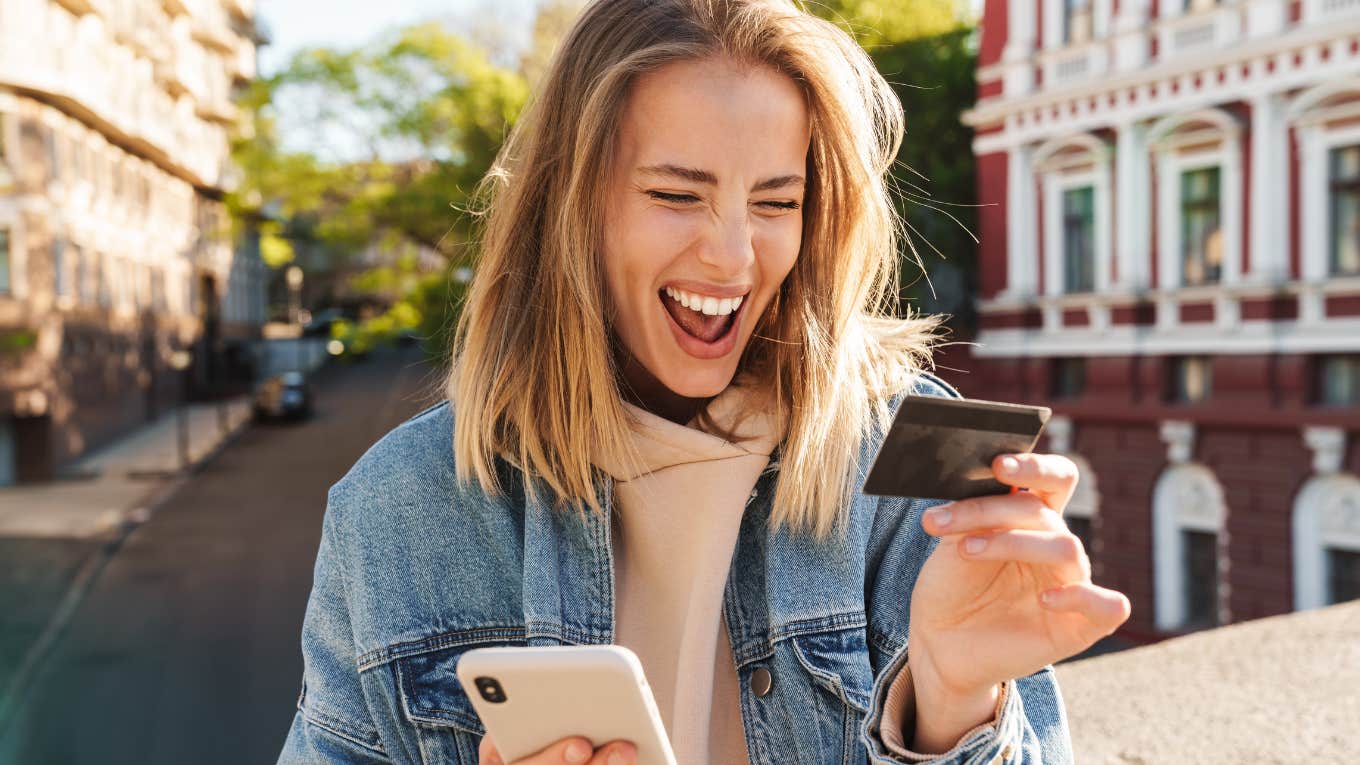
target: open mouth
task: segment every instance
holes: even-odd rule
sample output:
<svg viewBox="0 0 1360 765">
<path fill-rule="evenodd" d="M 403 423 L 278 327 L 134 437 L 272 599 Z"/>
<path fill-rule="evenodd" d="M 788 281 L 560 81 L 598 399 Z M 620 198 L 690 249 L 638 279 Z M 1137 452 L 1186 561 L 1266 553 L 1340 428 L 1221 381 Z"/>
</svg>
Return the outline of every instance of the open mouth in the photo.
<svg viewBox="0 0 1360 765">
<path fill-rule="evenodd" d="M 705 344 L 715 344 L 725 339 L 737 325 L 737 319 L 746 296 L 727 298 L 718 298 L 690 293 L 668 286 L 658 293 L 665 308 L 678 327 L 687 335 Z"/>
</svg>

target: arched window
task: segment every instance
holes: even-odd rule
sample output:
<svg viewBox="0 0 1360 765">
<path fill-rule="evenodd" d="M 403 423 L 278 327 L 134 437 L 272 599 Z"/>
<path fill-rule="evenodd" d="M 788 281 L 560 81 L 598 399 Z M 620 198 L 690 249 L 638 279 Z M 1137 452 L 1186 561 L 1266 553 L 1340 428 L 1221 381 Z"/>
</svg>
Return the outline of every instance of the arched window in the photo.
<svg viewBox="0 0 1360 765">
<path fill-rule="evenodd" d="M 1302 245 L 1302 279 L 1313 283 L 1330 277 L 1360 275 L 1360 78 L 1350 78 L 1316 87 L 1298 95 L 1288 108 L 1287 119 L 1294 129 L 1299 148 L 1300 202 Z"/>
<path fill-rule="evenodd" d="M 1304 439 L 1314 451 L 1314 468 L 1318 473 L 1306 482 L 1297 496 L 1293 510 L 1293 540 L 1295 609 L 1302 610 L 1360 598 L 1360 477 L 1340 471 L 1346 444 L 1345 430 L 1329 427 L 1309 427 L 1304 430 Z"/>
<path fill-rule="evenodd" d="M 1157 285 L 1161 289 L 1239 281 L 1241 274 L 1241 236 L 1242 194 L 1239 122 L 1230 115 L 1216 108 L 1163 118 L 1149 130 L 1150 147 L 1156 171 L 1155 188 L 1158 238 Z"/>
<path fill-rule="evenodd" d="M 1153 538 L 1155 619 L 1157 627 L 1164 630 L 1183 630 L 1215 626 L 1228 621 L 1226 573 L 1227 568 L 1226 509 L 1222 487 L 1210 470 L 1201 464 L 1187 462 L 1168 467 L 1157 480 L 1153 497 Z"/>
<path fill-rule="evenodd" d="M 1108 143 L 1086 134 L 1049 141 L 1037 150 L 1035 156 L 1035 172 L 1041 178 L 1043 191 L 1044 240 L 1042 250 L 1044 293 L 1049 296 L 1100 291 L 1108 288 L 1111 253 L 1111 163 L 1113 151 Z"/>
</svg>

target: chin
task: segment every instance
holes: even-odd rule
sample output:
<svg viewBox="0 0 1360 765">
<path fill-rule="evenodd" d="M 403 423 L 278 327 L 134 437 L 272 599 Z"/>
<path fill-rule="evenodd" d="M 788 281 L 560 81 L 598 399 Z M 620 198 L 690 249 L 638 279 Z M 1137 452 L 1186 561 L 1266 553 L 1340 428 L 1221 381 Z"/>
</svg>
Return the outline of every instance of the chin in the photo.
<svg viewBox="0 0 1360 765">
<path fill-rule="evenodd" d="M 736 370 L 726 363 L 722 363 L 711 370 L 674 370 L 673 373 L 660 378 L 663 385 L 674 394 L 687 398 L 712 398 L 727 388 L 734 376 Z"/>
</svg>

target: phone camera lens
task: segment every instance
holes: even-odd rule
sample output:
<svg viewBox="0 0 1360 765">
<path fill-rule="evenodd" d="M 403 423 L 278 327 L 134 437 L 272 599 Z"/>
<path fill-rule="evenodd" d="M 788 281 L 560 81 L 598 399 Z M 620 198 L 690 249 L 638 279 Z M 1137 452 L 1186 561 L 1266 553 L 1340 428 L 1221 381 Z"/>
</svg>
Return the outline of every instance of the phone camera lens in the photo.
<svg viewBox="0 0 1360 765">
<path fill-rule="evenodd" d="M 505 694 L 499 683 L 495 678 L 482 676 L 475 679 L 475 683 L 481 696 L 489 703 L 503 703 L 507 700 Z"/>
</svg>

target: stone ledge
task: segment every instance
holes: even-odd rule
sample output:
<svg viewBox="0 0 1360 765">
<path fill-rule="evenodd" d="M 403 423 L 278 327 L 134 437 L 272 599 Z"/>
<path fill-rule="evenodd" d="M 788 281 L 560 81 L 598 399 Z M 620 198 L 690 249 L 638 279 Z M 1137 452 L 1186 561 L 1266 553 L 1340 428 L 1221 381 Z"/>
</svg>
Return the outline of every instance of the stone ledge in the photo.
<svg viewBox="0 0 1360 765">
<path fill-rule="evenodd" d="M 1059 665 L 1056 669 L 1071 728 L 1076 763 L 1115 763 L 1350 762 L 1360 749 L 1360 600 L 1324 608 L 1245 622 L 1116 653 Z"/>
</svg>

